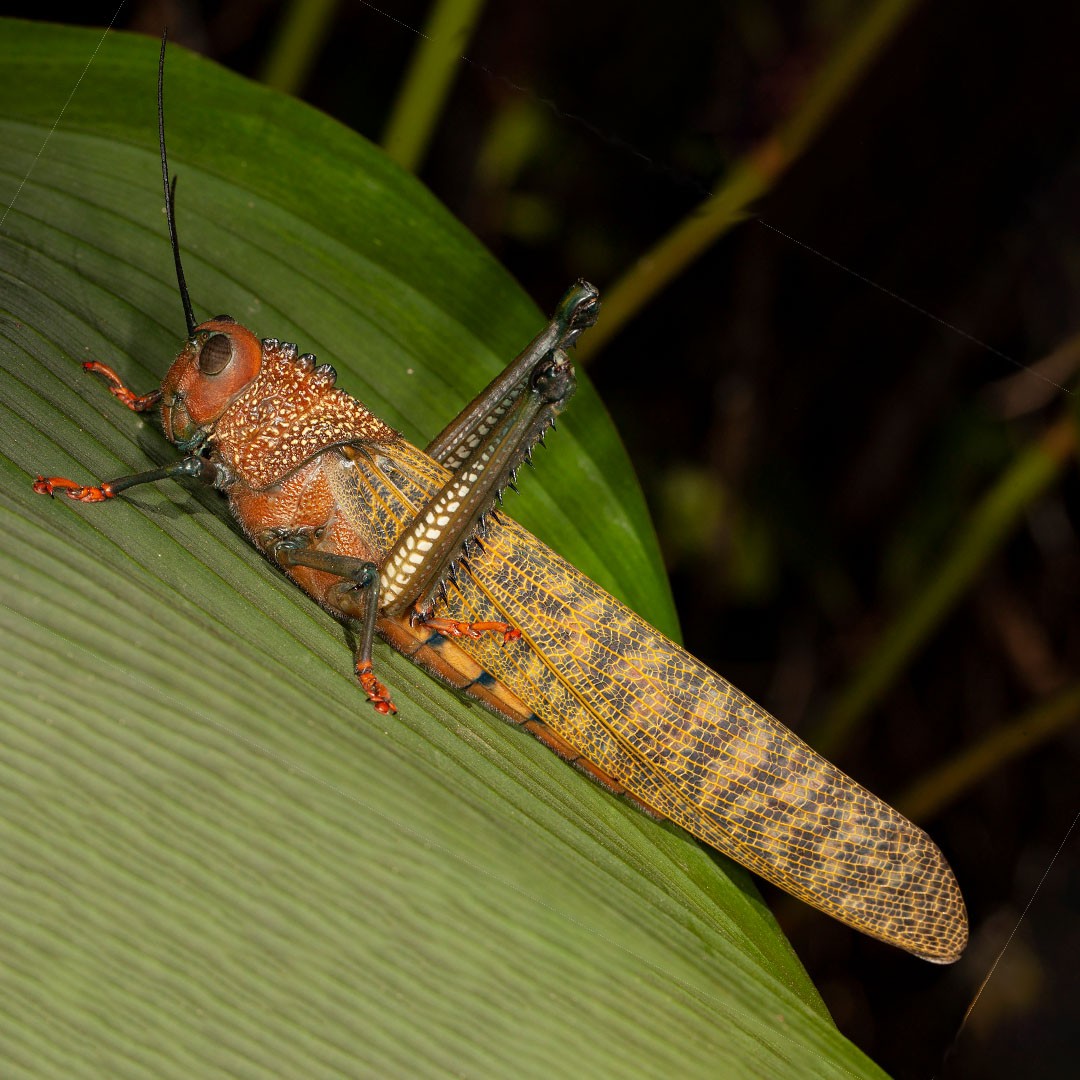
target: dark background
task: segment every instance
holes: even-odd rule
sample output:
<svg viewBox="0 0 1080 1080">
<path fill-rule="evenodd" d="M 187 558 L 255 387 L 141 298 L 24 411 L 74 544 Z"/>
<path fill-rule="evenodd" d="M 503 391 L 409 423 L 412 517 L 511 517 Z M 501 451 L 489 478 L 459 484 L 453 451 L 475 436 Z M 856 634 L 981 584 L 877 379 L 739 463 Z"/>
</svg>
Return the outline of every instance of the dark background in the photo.
<svg viewBox="0 0 1080 1080">
<path fill-rule="evenodd" d="M 921 587 L 981 496 L 1031 442 L 1076 405 L 1070 356 L 1051 369 L 1039 362 L 1080 329 L 1080 84 L 1075 61 L 1080 12 L 1037 0 L 1025 5 L 960 1 L 916 5 L 807 151 L 753 209 L 758 216 L 724 236 L 588 363 L 627 443 L 657 520 L 688 647 L 808 738 L 904 601 Z M 839 0 L 631 3 L 489 3 L 457 69 L 452 96 L 420 175 L 547 309 L 578 275 L 606 288 L 723 181 L 726 170 L 794 111 L 820 67 L 868 6 Z M 1076 728 L 982 775 L 924 824 L 951 859 L 969 904 L 973 940 L 963 960 L 948 970 L 918 962 L 770 893 L 769 898 L 843 1031 L 897 1077 L 1074 1076 L 1080 993 L 1078 836 L 1065 845 L 1015 936 L 1009 938 L 1078 811 Z M 988 559 L 976 581 L 851 738 L 830 756 L 888 800 L 930 768 L 1076 681 L 1080 662 L 1079 486 L 1073 462 Z M 378 140 L 428 6 L 417 0 L 343 1 L 301 96 Z M 126 3 L 115 25 L 156 35 L 167 21 L 172 38 L 256 78 L 282 21 L 281 3 Z M 116 5 L 35 3 L 11 13 L 105 25 Z M 1007 941 L 1009 947 L 962 1033 L 962 1015 Z"/>
</svg>

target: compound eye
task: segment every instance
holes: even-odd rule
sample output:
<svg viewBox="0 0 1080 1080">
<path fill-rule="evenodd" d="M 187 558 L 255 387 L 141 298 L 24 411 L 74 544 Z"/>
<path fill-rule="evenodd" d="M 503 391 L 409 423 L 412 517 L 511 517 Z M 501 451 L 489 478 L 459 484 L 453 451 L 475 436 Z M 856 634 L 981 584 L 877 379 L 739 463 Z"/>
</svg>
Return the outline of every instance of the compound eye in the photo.
<svg viewBox="0 0 1080 1080">
<path fill-rule="evenodd" d="M 224 334 L 217 333 L 209 336 L 199 352 L 198 365 L 201 373 L 207 375 L 218 375 L 227 367 L 233 356 L 231 340 Z"/>
</svg>

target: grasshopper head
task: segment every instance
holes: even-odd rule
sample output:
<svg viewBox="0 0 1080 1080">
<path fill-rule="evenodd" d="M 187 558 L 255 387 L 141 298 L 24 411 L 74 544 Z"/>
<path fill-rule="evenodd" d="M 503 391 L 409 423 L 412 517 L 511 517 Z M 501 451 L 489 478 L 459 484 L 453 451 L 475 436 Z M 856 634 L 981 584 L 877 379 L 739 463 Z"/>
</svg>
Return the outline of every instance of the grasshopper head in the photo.
<svg viewBox="0 0 1080 1080">
<path fill-rule="evenodd" d="M 253 333 L 228 316 L 219 316 L 195 327 L 170 369 L 162 386 L 162 418 L 165 434 L 173 443 L 186 444 L 216 421 L 259 373 L 262 357 L 261 343 Z"/>
</svg>

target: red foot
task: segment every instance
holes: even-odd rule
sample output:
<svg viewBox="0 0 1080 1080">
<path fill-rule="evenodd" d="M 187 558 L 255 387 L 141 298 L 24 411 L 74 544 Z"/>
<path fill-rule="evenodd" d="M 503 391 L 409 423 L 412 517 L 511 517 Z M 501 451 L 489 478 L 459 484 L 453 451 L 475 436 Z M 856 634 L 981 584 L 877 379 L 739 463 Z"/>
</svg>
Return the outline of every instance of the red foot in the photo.
<svg viewBox="0 0 1080 1080">
<path fill-rule="evenodd" d="M 58 491 L 74 501 L 94 503 L 105 501 L 115 497 L 115 493 L 108 481 L 97 487 L 88 487 L 79 485 L 72 481 L 61 477 L 48 477 L 38 476 L 33 485 L 33 490 L 37 493 L 53 496 Z"/>
<path fill-rule="evenodd" d="M 378 681 L 373 672 L 371 663 L 368 661 L 356 667 L 356 675 L 369 700 L 380 714 L 396 714 L 397 710 L 391 701 L 388 689 Z"/>
<path fill-rule="evenodd" d="M 127 388 L 119 376 L 107 365 L 94 361 L 85 362 L 82 366 L 85 371 L 100 375 L 109 383 L 108 391 L 130 409 L 136 412 L 143 412 L 148 411 L 157 405 L 161 397 L 161 389 L 155 390 L 143 395 L 139 395 Z"/>
<path fill-rule="evenodd" d="M 487 633 L 502 635 L 503 645 L 521 638 L 520 630 L 504 622 L 465 622 L 443 617 L 432 617 L 422 621 L 423 625 L 449 637 L 467 637 L 471 639 L 478 639 Z"/>
</svg>

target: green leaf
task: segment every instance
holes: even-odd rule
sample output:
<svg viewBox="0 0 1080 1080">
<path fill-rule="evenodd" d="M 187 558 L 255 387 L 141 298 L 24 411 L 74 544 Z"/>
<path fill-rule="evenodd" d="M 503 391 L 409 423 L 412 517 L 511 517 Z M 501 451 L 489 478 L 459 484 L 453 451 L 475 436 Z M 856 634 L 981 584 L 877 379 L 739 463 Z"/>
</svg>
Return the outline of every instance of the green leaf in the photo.
<svg viewBox="0 0 1080 1080">
<path fill-rule="evenodd" d="M 143 469 L 176 457 L 153 423 L 129 413 L 78 367 L 85 358 L 109 362 L 137 389 L 157 386 L 183 336 L 156 173 L 154 41 L 82 31 L 6 22 L 0 38 L 4 205 L 16 199 L 1 228 L 0 517 L 5 538 L 0 666 L 0 903 L 5 929 L 0 989 L 5 1075 L 24 1069 L 38 1076 L 141 1075 L 823 1076 L 880 1074 L 840 1036 L 745 874 L 592 785 L 535 742 L 442 688 L 384 648 L 377 657 L 401 715 L 379 718 L 354 686 L 343 631 L 245 544 L 216 492 L 172 483 L 137 489 L 109 506 L 78 506 L 31 493 L 37 472 L 97 480 Z M 539 328 L 542 314 L 431 196 L 361 139 L 308 108 L 171 48 L 165 100 L 185 262 L 198 316 L 228 311 L 261 333 L 295 341 L 339 368 L 340 383 L 418 441 L 432 433 Z M 670 629 L 670 601 L 637 488 L 603 409 L 585 386 L 513 512 L 591 574 Z"/>
</svg>

